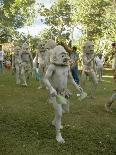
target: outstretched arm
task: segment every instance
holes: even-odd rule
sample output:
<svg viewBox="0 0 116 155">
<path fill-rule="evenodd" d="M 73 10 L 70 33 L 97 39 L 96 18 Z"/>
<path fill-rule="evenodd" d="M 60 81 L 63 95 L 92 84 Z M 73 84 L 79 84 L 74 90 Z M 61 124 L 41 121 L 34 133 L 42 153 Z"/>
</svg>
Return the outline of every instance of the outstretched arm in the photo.
<svg viewBox="0 0 116 155">
<path fill-rule="evenodd" d="M 83 92 L 83 90 L 80 85 L 77 84 L 74 80 L 70 71 L 69 69 L 69 78 L 71 81 L 71 82 L 76 89 L 81 93 Z"/>
</svg>

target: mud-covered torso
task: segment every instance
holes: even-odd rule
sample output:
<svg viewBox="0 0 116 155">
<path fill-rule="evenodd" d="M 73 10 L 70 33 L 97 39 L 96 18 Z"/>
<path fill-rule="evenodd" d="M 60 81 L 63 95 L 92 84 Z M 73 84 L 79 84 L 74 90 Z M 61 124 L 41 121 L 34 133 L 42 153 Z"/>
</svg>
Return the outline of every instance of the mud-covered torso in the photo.
<svg viewBox="0 0 116 155">
<path fill-rule="evenodd" d="M 91 57 L 87 57 L 85 54 L 83 57 L 83 70 L 87 72 L 89 72 L 93 70 L 94 70 L 95 60 L 94 59 L 90 62 L 88 64 L 88 62 L 91 58 L 92 56 L 91 54 Z"/>
<path fill-rule="evenodd" d="M 54 69 L 51 80 L 49 81 L 51 81 L 51 85 L 57 90 L 61 91 L 65 89 L 67 89 L 67 84 L 69 71 L 69 67 L 67 66 L 60 66 L 54 65 Z"/>
<path fill-rule="evenodd" d="M 17 64 L 21 63 L 21 61 L 19 53 L 15 53 L 13 57 L 14 57 L 14 63 Z"/>
<path fill-rule="evenodd" d="M 22 62 L 30 62 L 30 53 L 28 52 L 22 52 L 21 54 L 21 58 Z"/>
</svg>

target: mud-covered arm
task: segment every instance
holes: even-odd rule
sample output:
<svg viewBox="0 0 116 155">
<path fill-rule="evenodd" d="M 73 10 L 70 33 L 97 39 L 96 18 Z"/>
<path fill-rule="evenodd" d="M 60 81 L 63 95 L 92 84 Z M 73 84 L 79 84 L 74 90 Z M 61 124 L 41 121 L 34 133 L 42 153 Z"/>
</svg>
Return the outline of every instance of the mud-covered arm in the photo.
<svg viewBox="0 0 116 155">
<path fill-rule="evenodd" d="M 32 68 L 33 68 L 33 58 L 31 52 L 29 52 L 30 60 Z"/>
<path fill-rule="evenodd" d="M 69 69 L 69 75 L 68 75 L 71 82 L 76 89 L 77 90 L 81 93 L 83 92 L 83 90 L 80 85 L 77 84 L 74 80 L 70 71 Z"/>
<path fill-rule="evenodd" d="M 51 79 L 54 73 L 55 67 L 53 64 L 50 64 L 48 68 L 44 77 L 44 82 L 48 89 L 49 89 L 50 93 L 52 96 L 56 96 L 57 94 L 56 90 L 54 89 L 49 80 L 50 79 Z"/>
</svg>

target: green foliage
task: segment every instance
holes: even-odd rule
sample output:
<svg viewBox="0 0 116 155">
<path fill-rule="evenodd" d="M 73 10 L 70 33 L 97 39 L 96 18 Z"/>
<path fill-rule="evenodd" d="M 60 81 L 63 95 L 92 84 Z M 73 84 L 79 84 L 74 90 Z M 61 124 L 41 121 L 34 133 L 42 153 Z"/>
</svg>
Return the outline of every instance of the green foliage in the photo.
<svg viewBox="0 0 116 155">
<path fill-rule="evenodd" d="M 34 2 L 34 0 L 9 0 L 11 1 L 7 0 L 3 0 L 2 2 L 1 13 L 1 17 L 0 15 L 1 19 L 0 18 L 1 22 L 1 25 L 6 25 L 4 26 L 18 28 L 25 24 L 26 22 L 26 18 L 31 15 L 29 14 L 33 12 L 30 12 L 32 8 L 30 7 L 33 6 Z"/>
<path fill-rule="evenodd" d="M 51 30 L 51 34 L 55 36 L 57 38 L 62 39 L 60 38 L 65 38 L 69 36 L 69 35 L 67 34 L 71 31 L 71 24 L 72 20 L 71 15 L 72 17 L 72 12 L 71 3 L 70 5 L 69 0 L 61 0 L 56 3 L 52 5 L 50 9 L 46 8 L 44 7 L 46 6 L 41 5 L 41 7 L 39 11 L 40 15 L 45 17 L 45 25 L 46 23 L 49 27 L 50 25 Z M 69 31 L 68 33 L 66 32 L 66 31 L 68 27 Z"/>
<path fill-rule="evenodd" d="M 28 24 L 32 23 L 32 19 L 34 19 L 34 10 L 33 8 L 35 0 L 9 0 L 11 1 L 7 0 L 4 0 L 0 1 L 0 26 L 1 34 L 3 35 L 4 32 L 5 40 L 8 41 L 7 38 L 10 35 L 7 32 L 8 30 L 9 32 L 9 33 L 14 30 L 16 30 L 16 29 L 21 27 L 25 24 L 28 23 Z M 3 41 L 4 43 L 4 40 L 0 39 L 2 43 Z M 12 33 L 10 34 L 12 37 Z"/>
<path fill-rule="evenodd" d="M 20 33 L 16 31 L 14 35 L 15 37 L 13 39 L 14 46 L 15 45 L 23 46 L 21 45 L 25 42 L 28 44 L 33 55 L 35 55 L 36 49 L 37 46 L 40 41 L 41 41 L 39 37 L 34 37 L 30 35 L 25 35 L 24 33 Z"/>
<path fill-rule="evenodd" d="M 67 33 L 71 34 L 73 32 L 73 28 L 78 25 L 82 25 L 82 31 L 83 37 L 80 39 L 84 41 L 78 41 L 82 43 L 86 40 L 91 40 L 99 46 L 101 41 L 106 39 L 106 43 L 108 39 L 112 41 L 116 40 L 115 29 L 116 31 L 116 8 L 115 10 L 116 5 L 115 5 L 114 1 L 108 0 L 94 0 L 96 1 L 90 0 L 72 0 L 59 0 L 49 9 L 44 6 L 42 6 L 40 10 L 41 15 L 45 17 L 45 23 L 50 26 L 52 26 L 50 28 L 51 34 L 52 34 L 61 40 L 62 40 L 66 39 L 67 34 L 66 33 L 66 28 L 70 31 Z M 98 48 L 100 47 L 96 47 L 96 51 Z M 67 38 L 69 38 L 69 34 L 68 36 Z M 82 44 L 79 45 L 82 46 Z"/>
<path fill-rule="evenodd" d="M 12 40 L 12 37 L 9 29 L 5 28 L 1 28 L 0 31 L 0 43 L 5 43 Z"/>
<path fill-rule="evenodd" d="M 91 40 L 95 40 L 100 38 L 104 36 L 109 30 L 108 29 L 112 28 L 112 32 L 110 29 L 110 34 L 115 32 L 115 20 L 116 12 L 113 12 L 113 8 L 114 4 L 111 0 L 95 0 L 97 1 L 90 0 L 84 1 L 86 0 L 77 0 L 79 1 L 75 1 L 75 3 L 77 7 L 77 11 L 75 16 L 77 17 L 78 22 L 80 22 L 85 30 L 85 32 L 87 39 Z M 110 21 L 110 17 L 112 18 Z"/>
<path fill-rule="evenodd" d="M 48 38 L 53 38 L 59 41 L 64 41 L 69 40 L 69 36 L 73 38 L 72 34 L 75 26 L 81 25 L 82 33 L 82 37 L 78 41 L 77 45 L 81 51 L 82 44 L 83 45 L 84 40 L 90 40 L 94 41 L 96 50 L 97 52 L 100 48 L 101 49 L 106 51 L 106 54 L 109 49 L 111 42 L 116 40 L 116 5 L 114 0 L 72 0 L 57 0 L 50 8 L 46 8 L 43 4 L 39 3 L 38 15 L 37 13 L 36 16 L 40 15 L 44 18 L 43 22 L 49 26 L 49 28 L 44 30 L 37 38 L 35 36 L 35 40 L 45 40 L 50 39 Z M 24 25 L 30 25 L 34 19 L 35 17 L 35 13 L 34 15 L 35 9 L 34 4 L 35 0 L 1 0 L 0 15 L 0 43 L 10 41 L 14 38 L 19 38 L 19 35 L 16 36 L 16 31 L 15 33 L 16 28 L 22 27 Z M 105 40 L 104 47 L 102 44 L 103 40 Z M 33 42 L 35 48 L 36 44 L 36 42 L 37 41 Z M 27 38 L 25 39 L 30 39 L 31 37 Z"/>
</svg>

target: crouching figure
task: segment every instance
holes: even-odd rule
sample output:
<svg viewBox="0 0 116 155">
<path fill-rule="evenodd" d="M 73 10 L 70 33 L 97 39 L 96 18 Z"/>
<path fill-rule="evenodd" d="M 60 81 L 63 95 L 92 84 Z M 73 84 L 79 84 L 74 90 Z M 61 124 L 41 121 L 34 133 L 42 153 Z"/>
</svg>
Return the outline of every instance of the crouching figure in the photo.
<svg viewBox="0 0 116 155">
<path fill-rule="evenodd" d="M 62 100 L 64 98 L 65 101 L 68 101 L 69 96 L 70 98 L 70 93 L 67 89 L 67 86 L 68 78 L 70 79 L 72 83 L 79 92 L 81 92 L 83 91 L 81 87 L 77 84 L 75 82 L 71 74 L 69 64 L 69 57 L 67 53 L 63 47 L 59 45 L 53 49 L 54 51 L 51 57 L 51 61 L 50 65 L 49 65 L 45 75 L 44 80 L 45 83 L 48 88 L 50 95 L 51 100 L 54 108 L 55 114 L 54 120 L 52 121 L 52 125 L 54 125 L 56 129 L 56 138 L 57 142 L 62 143 L 64 143 L 65 142 L 61 134 L 61 131 L 60 131 L 62 127 L 61 122 L 62 114 L 69 111 L 69 104 L 68 104 Z M 60 97 L 62 98 L 59 98 Z"/>
</svg>

